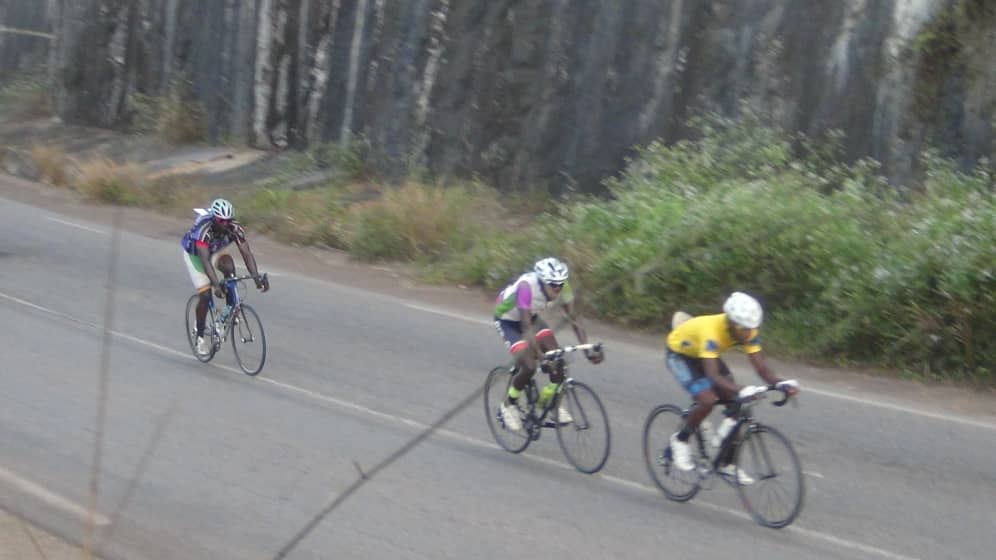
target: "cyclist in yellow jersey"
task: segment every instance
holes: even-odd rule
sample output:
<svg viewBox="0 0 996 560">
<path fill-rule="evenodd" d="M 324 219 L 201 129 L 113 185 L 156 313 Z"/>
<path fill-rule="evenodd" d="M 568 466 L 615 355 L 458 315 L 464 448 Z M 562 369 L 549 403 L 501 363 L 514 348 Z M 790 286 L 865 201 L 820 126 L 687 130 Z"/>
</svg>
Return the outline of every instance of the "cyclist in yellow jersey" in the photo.
<svg viewBox="0 0 996 560">
<path fill-rule="evenodd" d="M 740 347 L 747 355 L 757 374 L 768 384 L 785 388 L 790 395 L 798 394 L 798 383 L 794 380 L 780 380 L 763 361 L 759 330 L 763 314 L 760 303 L 754 298 L 742 292 L 735 292 L 724 302 L 723 313 L 690 318 L 674 325 L 667 337 L 666 363 L 673 376 L 693 397 L 695 404 L 691 409 L 681 430 L 672 435 L 670 442 L 675 465 L 680 469 L 688 471 L 694 469 L 688 439 L 711 412 L 717 399 L 748 399 L 766 390 L 764 386 L 741 386 L 734 382 L 731 372 L 719 355 L 734 347 Z M 732 418 L 726 417 L 717 432 L 722 439 L 735 423 Z M 733 466 L 728 464 L 732 457 L 728 457 L 720 471 L 731 476 L 734 472 Z M 754 482 L 745 473 L 739 472 L 740 483 L 747 484 Z"/>
</svg>

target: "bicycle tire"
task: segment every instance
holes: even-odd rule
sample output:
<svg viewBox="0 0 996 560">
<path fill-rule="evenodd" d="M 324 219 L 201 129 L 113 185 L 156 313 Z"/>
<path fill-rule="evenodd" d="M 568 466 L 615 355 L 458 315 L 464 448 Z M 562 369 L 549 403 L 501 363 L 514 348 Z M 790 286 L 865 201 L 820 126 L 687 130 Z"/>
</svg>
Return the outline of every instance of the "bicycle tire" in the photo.
<svg viewBox="0 0 996 560">
<path fill-rule="evenodd" d="M 520 453 L 528 447 L 532 440 L 527 430 L 513 431 L 507 429 L 500 417 L 499 405 L 504 400 L 513 376 L 509 366 L 498 366 L 491 370 L 486 380 L 483 394 L 485 414 L 489 428 L 497 444 L 507 451 L 513 453 Z"/>
<path fill-rule="evenodd" d="M 599 397 L 589 386 L 577 381 L 569 381 L 559 393 L 554 410 L 557 436 L 561 449 L 568 460 L 578 471 L 588 474 L 596 473 L 603 468 L 609 456 L 611 445 L 611 433 L 607 413 Z M 604 442 L 598 440 L 590 446 L 586 443 L 591 436 L 598 433 L 599 428 L 604 428 Z M 561 421 L 560 414 L 561 406 L 572 416 L 571 422 L 565 423 Z M 585 453 L 585 449 L 593 451 L 590 455 Z"/>
<path fill-rule="evenodd" d="M 204 363 L 210 362 L 216 354 L 218 348 L 212 340 L 208 354 L 199 354 L 196 347 L 196 308 L 199 302 L 200 296 L 194 293 L 188 300 L 185 317 L 185 323 L 188 341 L 191 351 L 195 358 Z M 206 318 L 206 322 L 210 322 L 211 315 L 210 309 Z"/>
<path fill-rule="evenodd" d="M 229 320 L 229 335 L 237 362 L 244 373 L 251 376 L 257 375 L 263 368 L 266 358 L 266 340 L 263 325 L 258 315 L 252 307 L 247 304 L 241 304 L 238 309 Z M 249 343 L 258 343 L 260 356 L 256 365 L 249 365 L 255 363 L 248 361 L 247 351 Z"/>
<path fill-rule="evenodd" d="M 684 425 L 684 410 L 674 405 L 665 404 L 655 407 L 648 416 L 643 429 L 643 454 L 648 473 L 656 485 L 668 499 L 679 502 L 684 502 L 693 498 L 701 488 L 701 476 L 696 470 L 682 471 L 673 465 L 671 457 L 670 437 Z M 696 445 L 692 445 L 693 462 L 698 465 L 700 452 Z"/>
<path fill-rule="evenodd" d="M 745 508 L 759 525 L 771 528 L 783 528 L 792 523 L 802 509 L 805 491 L 805 485 L 800 462 L 796 453 L 788 438 L 772 427 L 757 424 L 751 427 L 738 448 L 735 464 L 755 481 L 748 485 L 737 483 L 737 489 Z M 788 497 L 787 504 L 775 513 L 768 513 L 764 507 L 772 502 L 768 498 L 779 497 Z"/>
</svg>

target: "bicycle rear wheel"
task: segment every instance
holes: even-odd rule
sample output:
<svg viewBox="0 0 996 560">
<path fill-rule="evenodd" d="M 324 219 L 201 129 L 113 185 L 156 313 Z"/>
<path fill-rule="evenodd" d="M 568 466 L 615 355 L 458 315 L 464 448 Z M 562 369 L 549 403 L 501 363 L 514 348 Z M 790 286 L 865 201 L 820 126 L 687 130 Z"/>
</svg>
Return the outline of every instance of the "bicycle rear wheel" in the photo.
<svg viewBox="0 0 996 560">
<path fill-rule="evenodd" d="M 561 449 L 568 460 L 576 469 L 583 473 L 592 474 L 603 468 L 609 455 L 611 443 L 611 436 L 607 414 L 597 394 L 588 386 L 580 382 L 571 380 L 567 382 L 559 394 L 557 406 L 554 410 L 556 417 L 556 432 Z M 560 417 L 561 407 L 570 415 L 570 422 L 564 422 Z"/>
<path fill-rule="evenodd" d="M 197 352 L 196 337 L 196 308 L 199 302 L 200 296 L 194 293 L 189 299 L 186 307 L 185 322 L 188 341 L 193 355 L 200 361 L 206 363 L 211 361 L 217 352 L 217 347 L 212 339 L 210 346 L 210 351 L 206 354 L 201 354 Z M 206 317 L 206 323 L 210 324 L 212 319 L 210 309 Z M 206 334 L 204 336 L 211 336 Z"/>
<path fill-rule="evenodd" d="M 500 366 L 493 369 L 489 374 L 486 380 L 483 394 L 486 419 L 490 430 L 497 443 L 504 449 L 512 453 L 520 453 L 528 447 L 531 441 L 529 434 L 526 430 L 512 431 L 506 427 L 500 412 L 500 404 L 504 401 L 513 377 L 513 370 L 506 366 Z"/>
<path fill-rule="evenodd" d="M 738 447 L 736 465 L 755 481 L 747 485 L 738 483 L 737 488 L 746 509 L 759 524 L 771 528 L 781 528 L 790 524 L 801 510 L 804 498 L 804 481 L 800 462 L 788 439 L 775 429 L 764 425 L 754 425 Z"/>
<path fill-rule="evenodd" d="M 229 333 L 237 362 L 244 373 L 251 376 L 257 375 L 262 369 L 265 363 L 266 355 L 266 341 L 263 326 L 258 315 L 252 307 L 246 304 L 241 304 L 232 318 Z"/>
<path fill-rule="evenodd" d="M 681 471 L 673 462 L 670 445 L 670 436 L 680 430 L 684 424 L 683 410 L 673 405 L 659 405 L 651 411 L 645 423 L 643 434 L 643 452 L 646 466 L 651 478 L 670 500 L 682 502 L 687 501 L 694 497 L 700 489 L 701 477 L 697 470 Z M 694 442 L 690 442 L 693 455 L 693 461 L 696 465 L 701 463 L 701 451 Z"/>
</svg>

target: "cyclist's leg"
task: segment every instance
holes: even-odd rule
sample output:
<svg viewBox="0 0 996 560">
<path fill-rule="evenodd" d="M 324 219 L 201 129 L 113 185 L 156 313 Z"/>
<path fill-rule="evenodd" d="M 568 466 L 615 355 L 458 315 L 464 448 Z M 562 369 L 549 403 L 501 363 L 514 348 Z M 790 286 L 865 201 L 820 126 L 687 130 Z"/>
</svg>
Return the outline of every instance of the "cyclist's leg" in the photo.
<svg viewBox="0 0 996 560">
<path fill-rule="evenodd" d="M 717 395 L 711 382 L 704 373 L 700 361 L 668 350 L 666 354 L 666 363 L 669 370 L 676 380 L 693 398 L 695 405 L 690 410 L 683 428 L 678 432 L 677 437 L 681 442 L 687 442 L 689 437 L 712 411 Z"/>
<path fill-rule="evenodd" d="M 223 278 L 232 278 L 236 276 L 236 271 L 235 262 L 231 254 L 231 244 L 212 256 L 211 257 L 212 264 L 218 272 L 220 272 Z M 233 296 L 226 287 L 226 304 L 230 306 L 234 304 Z"/>
<path fill-rule="evenodd" d="M 733 459 L 734 450 L 732 445 L 720 459 L 719 463 L 721 466 L 728 465 Z M 719 358 L 720 374 L 728 379 L 733 380 L 733 376 L 731 371 L 723 360 Z M 718 397 L 725 399 L 734 399 L 738 396 L 735 393 L 726 391 L 718 387 L 715 388 Z M 733 419 L 735 412 L 731 405 L 728 405 L 723 412 L 725 418 Z M 721 425 L 719 432 L 726 431 Z"/>
<path fill-rule="evenodd" d="M 680 470 L 689 471 L 695 468 L 692 448 L 689 442 L 689 438 L 698 428 L 701 423 L 710 413 L 714 405 L 716 398 L 711 382 L 704 374 L 700 360 L 692 358 L 667 350 L 665 359 L 668 368 L 676 380 L 692 397 L 695 403 L 690 409 L 681 428 L 671 435 L 669 442 L 674 463 Z"/>
<path fill-rule="evenodd" d="M 542 388 L 540 392 L 540 400 L 539 404 L 543 406 L 553 397 L 560 385 L 565 380 L 565 375 L 562 363 L 556 363 L 554 369 L 548 368 L 544 370 L 549 376 L 549 383 Z M 537 318 L 534 322 L 537 328 L 536 340 L 541 352 L 545 352 L 559 348 L 559 344 L 553 331 L 542 318 Z M 569 416 L 565 411 L 563 415 Z"/>
<path fill-rule="evenodd" d="M 508 350 L 513 357 L 518 372 L 513 378 L 504 404 L 509 405 L 516 403 L 518 398 L 536 370 L 536 359 L 527 342 L 522 337 L 521 322 L 495 318 L 495 325 L 496 329 L 502 337 Z"/>
<path fill-rule="evenodd" d="M 196 322 L 196 333 L 197 337 L 202 337 L 204 333 L 207 312 L 210 298 L 211 298 L 210 279 L 204 271 L 202 260 L 197 256 L 184 252 L 184 259 L 188 272 L 190 278 L 195 290 L 200 296 L 195 312 Z"/>
<path fill-rule="evenodd" d="M 536 327 L 537 333 L 535 337 L 538 346 L 541 352 L 545 352 L 559 348 L 559 344 L 553 331 L 542 318 L 537 318 L 533 321 Z M 564 373 L 562 369 L 559 371 L 547 371 L 552 381 L 558 384 L 562 382 L 564 377 Z"/>
</svg>

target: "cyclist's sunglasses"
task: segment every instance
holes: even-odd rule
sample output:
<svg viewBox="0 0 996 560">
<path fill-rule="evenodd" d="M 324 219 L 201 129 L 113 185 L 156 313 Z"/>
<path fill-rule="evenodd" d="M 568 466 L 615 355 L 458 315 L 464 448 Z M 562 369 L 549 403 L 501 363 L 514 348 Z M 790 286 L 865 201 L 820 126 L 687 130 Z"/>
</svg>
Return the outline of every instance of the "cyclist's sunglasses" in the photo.
<svg viewBox="0 0 996 560">
<path fill-rule="evenodd" d="M 565 284 L 562 282 L 548 282 L 547 285 L 553 288 L 561 289 Z"/>
<path fill-rule="evenodd" d="M 215 224 L 223 226 L 230 226 L 233 220 L 231 218 L 227 219 L 224 218 L 214 217 L 213 220 Z"/>
</svg>

